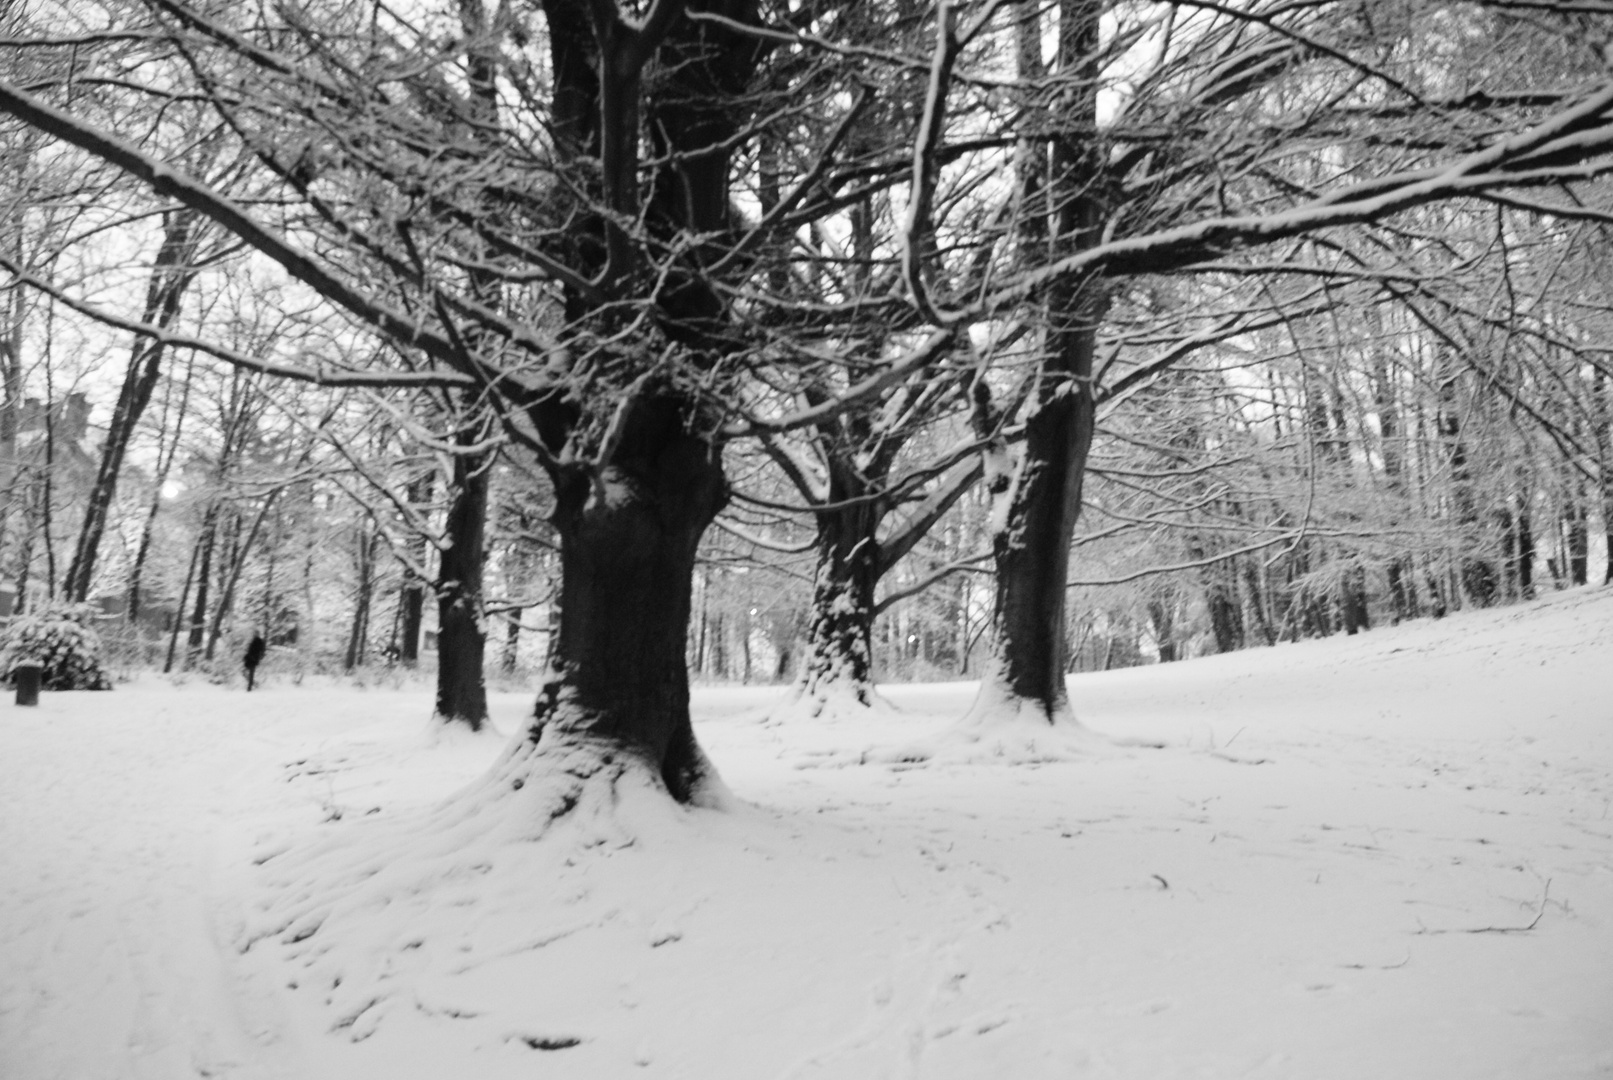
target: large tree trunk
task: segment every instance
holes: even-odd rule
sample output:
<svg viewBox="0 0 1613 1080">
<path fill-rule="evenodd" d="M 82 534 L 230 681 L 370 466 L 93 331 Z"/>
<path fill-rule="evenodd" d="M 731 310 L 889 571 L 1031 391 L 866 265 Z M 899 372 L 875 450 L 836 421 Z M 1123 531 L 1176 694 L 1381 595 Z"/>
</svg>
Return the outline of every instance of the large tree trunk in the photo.
<svg viewBox="0 0 1613 1080">
<path fill-rule="evenodd" d="M 864 707 L 875 705 L 871 644 L 875 590 L 880 574 L 880 549 L 875 536 L 880 516 L 874 506 L 864 503 L 821 512 L 816 515 L 818 556 L 812 605 L 808 618 L 806 650 L 794 695 L 795 703 L 817 717 L 834 699 Z"/>
<path fill-rule="evenodd" d="M 1093 360 L 1101 308 L 1101 283 L 1060 278 L 1045 297 L 1049 326 L 1042 369 L 1025 429 L 1017 475 L 997 498 L 1008 503 L 999 509 L 992 543 L 998 594 L 994 605 L 992 657 L 967 723 L 989 721 L 994 714 L 1036 717 L 1048 724 L 1074 722 L 1065 687 L 1066 585 L 1072 536 L 1081 505 L 1083 480 L 1094 431 Z M 1098 167 L 1097 151 L 1089 142 L 1096 127 L 1096 78 L 1085 93 L 1053 121 L 1063 130 L 1054 140 L 1049 190 L 1053 212 L 1053 242 L 1062 255 L 1093 244 L 1100 214 L 1092 193 Z M 1060 7 L 1058 61 L 1060 72 L 1071 75 L 1092 69 L 1098 48 L 1099 6 L 1090 0 L 1065 0 Z"/>
<path fill-rule="evenodd" d="M 874 600 L 878 583 L 895 564 L 902 560 L 970 488 L 982 472 L 978 463 L 965 463 L 952 469 L 905 517 L 888 526 L 888 520 L 896 517 L 886 496 L 891 489 L 892 469 L 901 440 L 888 437 L 875 439 L 861 417 L 853 417 L 841 432 L 821 428 L 819 450 L 827 465 L 828 485 L 821 491 L 803 481 L 799 486 L 814 509 L 817 554 L 813 600 L 807 616 L 806 652 L 797 682 L 770 719 L 781 720 L 800 710 L 814 717 L 843 706 L 851 712 L 890 707 L 873 690 L 872 628 L 878 609 Z M 869 448 L 866 454 L 849 446 Z M 787 465 L 788 456 L 775 456 Z"/>
<path fill-rule="evenodd" d="M 1064 677 L 1066 579 L 1071 541 L 1081 503 L 1082 483 L 1093 432 L 1093 405 L 1089 387 L 1080 380 L 1090 376 L 1095 330 L 1090 327 L 1061 331 L 1033 413 L 1028 420 L 1019 477 L 1006 497 L 1011 499 L 1003 526 L 993 536 L 993 553 L 998 591 L 994 606 L 992 665 L 984 675 L 976 709 L 1013 701 L 1015 712 L 1030 708 L 1050 722 L 1070 717 Z"/>
<path fill-rule="evenodd" d="M 439 721 L 463 723 L 473 731 L 480 731 L 488 716 L 483 666 L 485 653 L 485 623 L 482 594 L 485 526 L 492 464 L 485 454 L 465 452 L 454 454 L 450 500 L 437 585 L 439 622 L 437 683 L 435 716 Z M 477 438 L 473 432 L 463 430 L 458 439 L 463 446 L 470 446 Z"/>
<path fill-rule="evenodd" d="M 691 606 L 694 561 L 700 538 L 726 500 L 727 488 L 719 455 L 708 443 L 686 430 L 686 403 L 670 396 L 637 402 L 616 459 L 596 477 L 579 472 L 557 478 L 555 523 L 561 539 L 561 620 L 550 669 L 528 737 L 539 752 L 570 756 L 578 749 L 590 750 L 607 766 L 623 752 L 650 770 L 678 802 L 696 801 L 713 773 L 695 740 L 689 714 L 685 649 Z"/>
<path fill-rule="evenodd" d="M 566 323 L 588 349 L 604 339 L 622 342 L 624 366 L 638 373 L 615 402 L 603 435 L 581 463 L 572 452 L 584 409 L 557 391 L 528 403 L 556 492 L 554 520 L 561 541 L 560 622 L 549 673 L 526 738 L 517 742 L 494 775 L 519 789 L 529 776 L 547 776 L 540 788 L 552 818 L 568 813 L 600 773 L 612 792 L 630 768 L 655 779 L 679 802 L 703 802 L 716 793 L 716 779 L 696 741 L 690 721 L 685 653 L 697 543 L 728 495 L 719 453 L 700 433 L 711 427 L 694 400 L 660 380 L 650 359 L 666 347 L 688 351 L 691 364 L 712 363 L 730 347 L 724 301 L 698 265 L 708 253 L 695 248 L 661 265 L 626 227 L 635 220 L 664 241 L 718 233 L 730 226 L 729 170 L 759 53 L 758 40 L 721 24 L 678 17 L 679 5 L 660 5 L 641 27 L 622 21 L 613 5 L 544 0 L 552 53 L 554 139 L 559 160 L 577 165 L 578 190 L 586 190 L 567 255 L 598 286 L 566 289 Z M 686 5 L 740 24 L 759 23 L 755 0 L 697 0 Z M 644 299 L 654 279 L 653 323 L 630 331 L 648 339 L 628 344 L 622 337 L 625 310 Z M 647 134 L 657 161 L 654 188 L 645 197 L 638 151 L 639 133 Z M 653 52 L 659 59 L 648 94 L 639 76 Z"/>
</svg>

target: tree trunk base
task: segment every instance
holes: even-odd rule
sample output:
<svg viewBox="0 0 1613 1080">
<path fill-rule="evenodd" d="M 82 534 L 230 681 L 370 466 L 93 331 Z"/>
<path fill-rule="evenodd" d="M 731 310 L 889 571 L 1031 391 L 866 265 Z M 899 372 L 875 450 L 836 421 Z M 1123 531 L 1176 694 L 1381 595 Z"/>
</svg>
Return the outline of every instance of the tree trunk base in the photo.
<svg viewBox="0 0 1613 1080">
<path fill-rule="evenodd" d="M 828 722 L 854 721 L 895 714 L 901 710 L 878 692 L 874 684 L 868 680 L 815 678 L 798 680 L 765 714 L 764 724 L 787 724 L 811 721 Z"/>
<path fill-rule="evenodd" d="M 422 737 L 426 747 L 461 745 L 484 745 L 489 740 L 504 741 L 509 733 L 500 731 L 486 720 L 474 726 L 463 719 L 446 716 L 434 710 L 425 728 Z"/>
<path fill-rule="evenodd" d="M 983 680 L 974 702 L 963 718 L 935 736 L 891 749 L 868 752 L 864 760 L 888 764 L 916 766 L 937 762 L 949 764 L 1031 764 L 1124 757 L 1128 748 L 1144 747 L 1157 748 L 1160 744 L 1136 740 L 1114 739 L 1081 726 L 1064 697 L 1050 702 L 1023 697 L 1013 692 L 999 664 L 994 664 Z"/>
<path fill-rule="evenodd" d="M 256 907 L 248 911 L 234 943 L 237 949 L 269 951 L 316 1000 L 305 1005 L 327 1017 L 332 1034 L 357 1042 L 374 1035 L 394 1014 L 418 1015 L 419 1003 L 412 989 L 422 977 L 455 977 L 471 966 L 542 946 L 548 935 L 565 936 L 564 926 L 610 926 L 623 906 L 658 910 L 670 889 L 687 877 L 689 859 L 706 857 L 718 847 L 690 810 L 668 799 L 657 768 L 612 744 L 558 736 L 537 742 L 517 738 L 482 778 L 437 806 L 371 816 L 355 814 L 333 821 L 290 848 L 277 844 L 254 859 Z M 712 773 L 696 802 L 709 807 L 730 799 Z"/>
<path fill-rule="evenodd" d="M 523 839 L 538 839 L 558 824 L 573 823 L 584 829 L 616 830 L 627 823 L 618 819 L 623 808 L 635 805 L 634 815 L 679 813 L 675 804 L 710 810 L 726 810 L 734 806 L 734 797 L 696 743 L 691 746 L 695 759 L 678 776 L 681 791 L 671 791 L 661 768 L 645 756 L 616 742 L 565 731 L 558 725 L 548 725 L 534 743 L 530 738 L 517 739 L 487 774 L 466 796 L 491 802 L 510 800 L 520 808 L 506 808 Z"/>
<path fill-rule="evenodd" d="M 484 776 L 436 806 L 394 816 L 354 819 L 338 834 L 285 852 L 273 851 L 254 861 L 269 866 L 265 876 L 278 898 L 242 931 L 241 951 L 272 937 L 287 946 L 301 946 L 315 938 L 332 916 L 362 914 L 367 903 L 400 893 L 417 896 L 474 873 L 503 846 L 540 841 L 566 850 L 631 847 L 641 833 L 657 831 L 667 822 L 680 820 L 691 811 L 669 799 L 658 771 L 641 755 L 623 752 L 619 744 L 558 734 L 538 740 L 514 739 Z M 688 804 L 706 811 L 733 808 L 734 798 L 712 769 Z"/>
</svg>

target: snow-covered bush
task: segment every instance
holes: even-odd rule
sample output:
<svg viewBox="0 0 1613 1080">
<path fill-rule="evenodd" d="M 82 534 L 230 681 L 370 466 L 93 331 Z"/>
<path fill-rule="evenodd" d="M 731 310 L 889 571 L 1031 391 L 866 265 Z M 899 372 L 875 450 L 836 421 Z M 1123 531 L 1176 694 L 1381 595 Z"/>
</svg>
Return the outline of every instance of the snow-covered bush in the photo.
<svg viewBox="0 0 1613 1080">
<path fill-rule="evenodd" d="M 101 664 L 102 646 L 101 639 L 89 624 L 95 609 L 89 605 L 53 606 L 42 611 L 13 617 L 0 631 L 0 676 L 9 686 L 17 667 L 32 663 L 42 667 L 42 686 L 49 690 L 110 690 L 112 685 Z"/>
</svg>

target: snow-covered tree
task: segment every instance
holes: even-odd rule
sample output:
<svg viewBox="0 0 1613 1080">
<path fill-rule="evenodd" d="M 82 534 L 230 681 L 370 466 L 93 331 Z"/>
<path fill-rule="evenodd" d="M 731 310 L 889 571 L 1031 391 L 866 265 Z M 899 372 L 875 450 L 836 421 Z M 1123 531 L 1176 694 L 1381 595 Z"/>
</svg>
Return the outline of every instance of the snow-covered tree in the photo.
<svg viewBox="0 0 1613 1080">
<path fill-rule="evenodd" d="M 909 383 L 918 399 L 979 366 L 969 394 L 989 493 L 997 591 L 991 665 L 968 727 L 977 734 L 1009 718 L 1066 728 L 1066 574 L 1100 402 L 1146 384 L 1202 344 L 1191 335 L 1106 355 L 1104 328 L 1136 281 L 1207 274 L 1361 275 L 1315 258 L 1339 237 L 1393 228 L 1401 215 L 1448 200 L 1528 201 L 1532 213 L 1583 214 L 1606 196 L 1598 182 L 1613 165 L 1613 98 L 1599 46 L 1608 17 L 1544 4 L 1107 5 L 1101 2 L 776 5 L 755 0 L 550 0 L 529 9 L 467 1 L 409 15 L 317 2 L 271 9 L 152 0 L 142 5 L 78 6 L 4 48 L 58 63 L 23 82 L 0 80 L 0 111 L 102 161 L 229 234 L 312 296 L 343 333 L 387 338 L 387 350 L 241 352 L 206 334 L 185 343 L 243 369 L 328 385 L 441 389 L 497 416 L 499 438 L 534 458 L 553 484 L 562 581 L 552 667 L 529 730 L 497 774 L 507 789 L 535 788 L 545 813 L 564 814 L 591 788 L 634 776 L 691 803 L 717 791 L 688 719 L 685 643 L 699 540 L 730 495 L 722 444 L 829 429 Z M 250 202 L 119 125 L 118 109 L 138 85 L 150 99 L 201 101 L 256 168 Z M 151 46 L 95 96 L 97 64 L 124 63 L 130 39 Z M 36 281 L 88 316 L 113 317 L 59 282 Z M 883 238 L 852 220 L 882 202 L 891 222 Z M 857 129 L 871 101 L 893 103 L 876 132 Z M 174 340 L 160 325 L 121 320 L 154 340 Z"/>
</svg>

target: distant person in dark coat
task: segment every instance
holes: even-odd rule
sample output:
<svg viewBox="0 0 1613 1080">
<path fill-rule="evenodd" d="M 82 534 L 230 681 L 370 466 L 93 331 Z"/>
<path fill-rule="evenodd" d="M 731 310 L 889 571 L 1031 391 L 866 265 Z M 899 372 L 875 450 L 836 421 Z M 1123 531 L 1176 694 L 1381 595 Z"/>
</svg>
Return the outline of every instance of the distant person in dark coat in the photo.
<svg viewBox="0 0 1613 1080">
<path fill-rule="evenodd" d="M 246 674 L 248 691 L 254 690 L 255 682 L 255 673 L 266 652 L 266 643 L 261 634 L 255 634 L 248 646 L 243 659 Z"/>
</svg>

